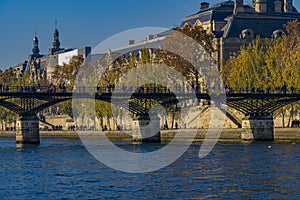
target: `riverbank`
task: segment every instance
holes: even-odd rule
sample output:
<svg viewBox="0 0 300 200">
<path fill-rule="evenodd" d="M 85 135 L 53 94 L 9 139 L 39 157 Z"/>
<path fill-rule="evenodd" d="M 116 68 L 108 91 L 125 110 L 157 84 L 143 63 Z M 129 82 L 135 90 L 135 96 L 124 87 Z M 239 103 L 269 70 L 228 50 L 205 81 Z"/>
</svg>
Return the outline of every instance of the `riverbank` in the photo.
<svg viewBox="0 0 300 200">
<path fill-rule="evenodd" d="M 275 141 L 300 141 L 300 128 L 275 128 L 274 137 Z M 223 129 L 221 134 L 218 140 L 221 141 L 241 141 L 241 135 L 242 129 Z M 40 131 L 41 138 L 46 137 L 56 137 L 75 138 L 79 137 L 76 131 Z M 114 139 L 131 140 L 130 131 L 106 131 L 105 134 L 110 139 Z M 178 130 L 175 129 L 171 130 L 161 130 L 161 137 L 162 141 L 169 141 L 173 139 L 176 134 Z M 197 134 L 194 139 L 195 141 L 200 141 L 204 139 L 209 129 L 198 129 Z M 180 131 L 184 133 L 178 139 L 193 139 L 191 136 L 189 136 L 192 131 L 195 131 L 195 129 L 185 129 Z M 15 137 L 15 131 L 0 131 L 0 137 Z M 87 130 L 87 134 L 89 133 Z"/>
</svg>

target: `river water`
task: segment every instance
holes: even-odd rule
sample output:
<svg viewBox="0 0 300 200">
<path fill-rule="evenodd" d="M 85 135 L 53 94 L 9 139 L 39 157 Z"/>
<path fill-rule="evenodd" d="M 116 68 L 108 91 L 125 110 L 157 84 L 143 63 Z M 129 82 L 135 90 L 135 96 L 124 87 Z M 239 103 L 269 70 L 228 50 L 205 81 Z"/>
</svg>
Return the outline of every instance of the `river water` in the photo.
<svg viewBox="0 0 300 200">
<path fill-rule="evenodd" d="M 285 143 L 260 142 L 248 144 L 217 144 L 211 153 L 203 159 L 198 158 L 200 145 L 193 144 L 181 158 L 169 166 L 158 171 L 144 174 L 130 174 L 111 169 L 102 164 L 90 155 L 84 147 L 79 139 L 49 138 L 42 138 L 41 145 L 16 148 L 14 138 L 0 138 L 0 199 L 102 199 L 106 198 L 123 199 L 204 199 L 208 198 L 227 199 L 300 199 L 300 143 L 291 142 Z M 158 148 L 162 145 L 135 145 L 134 148 L 150 151 Z M 123 148 L 132 148 L 131 144 L 123 144 Z"/>
</svg>

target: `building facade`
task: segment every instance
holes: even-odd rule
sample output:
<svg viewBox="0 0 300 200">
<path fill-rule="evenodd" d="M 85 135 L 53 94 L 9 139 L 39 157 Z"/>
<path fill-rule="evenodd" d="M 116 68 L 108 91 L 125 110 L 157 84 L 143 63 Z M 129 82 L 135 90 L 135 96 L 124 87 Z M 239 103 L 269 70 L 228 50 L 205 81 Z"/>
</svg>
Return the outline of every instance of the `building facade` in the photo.
<svg viewBox="0 0 300 200">
<path fill-rule="evenodd" d="M 54 38 L 52 43 L 52 47 L 48 51 L 47 55 L 40 54 L 39 45 L 39 41 L 36 35 L 34 36 L 33 43 L 32 54 L 28 55 L 28 60 L 18 63 L 14 68 L 14 72 L 17 78 L 22 78 L 23 74 L 27 71 L 30 75 L 33 83 L 50 83 L 54 81 L 52 75 L 55 69 L 55 66 L 59 65 L 68 64 L 73 56 L 82 55 L 85 59 L 91 52 L 91 47 L 85 47 L 77 49 L 70 48 L 66 49 L 65 48 L 61 48 L 60 43 L 59 36 L 59 32 L 56 27 L 53 34 Z"/>
<path fill-rule="evenodd" d="M 200 3 L 200 11 L 184 18 L 182 21 L 181 27 L 187 24 L 194 26 L 201 26 L 209 32 L 213 34 L 215 39 L 215 48 L 216 50 L 213 56 L 216 61 L 217 61 L 220 68 L 224 65 L 229 58 L 237 56 L 241 47 L 249 45 L 256 37 L 267 38 L 274 38 L 279 37 L 285 34 L 284 25 L 291 21 L 298 19 L 300 21 L 300 15 L 293 5 L 293 0 L 253 0 L 251 5 L 245 5 L 243 0 L 236 0 L 232 1 L 226 1 L 217 4 L 210 7 L 209 3 L 205 2 Z"/>
</svg>

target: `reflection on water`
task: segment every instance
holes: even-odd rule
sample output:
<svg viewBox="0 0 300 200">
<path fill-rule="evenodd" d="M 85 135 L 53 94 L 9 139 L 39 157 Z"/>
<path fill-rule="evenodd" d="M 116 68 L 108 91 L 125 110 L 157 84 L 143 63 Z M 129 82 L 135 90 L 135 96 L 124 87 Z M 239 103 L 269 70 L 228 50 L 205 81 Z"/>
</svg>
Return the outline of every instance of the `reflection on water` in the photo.
<svg viewBox="0 0 300 200">
<path fill-rule="evenodd" d="M 213 151 L 206 157 L 200 160 L 198 156 L 200 145 L 192 145 L 185 154 L 177 161 L 168 167 L 152 173 L 142 174 L 128 174 L 108 168 L 96 160 L 87 152 L 78 139 L 63 139 L 43 138 L 40 146 L 28 146 L 21 148 L 16 148 L 14 138 L 0 138 L 0 174 L 1 178 L 0 193 L 0 199 L 59 199 L 63 198 L 75 199 L 115 198 L 126 199 L 130 198 L 141 199 L 159 199 L 172 198 L 181 199 L 193 198 L 198 199 L 209 198 L 256 199 L 287 199 L 291 198 L 296 199 L 300 198 L 299 190 L 300 186 L 300 143 L 254 143 L 246 145 L 242 144 L 217 144 Z M 124 149 L 139 151 L 151 151 L 157 148 L 161 145 L 131 145 L 120 143 Z"/>
</svg>

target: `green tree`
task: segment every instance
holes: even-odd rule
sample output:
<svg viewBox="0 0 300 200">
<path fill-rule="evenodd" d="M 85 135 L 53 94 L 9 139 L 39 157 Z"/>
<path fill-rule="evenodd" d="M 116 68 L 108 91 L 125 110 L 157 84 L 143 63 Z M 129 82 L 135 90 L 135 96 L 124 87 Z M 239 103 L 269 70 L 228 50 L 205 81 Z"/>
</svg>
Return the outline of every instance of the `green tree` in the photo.
<svg viewBox="0 0 300 200">
<path fill-rule="evenodd" d="M 0 78 L 0 82 L 2 85 L 3 86 L 7 85 L 10 86 L 14 86 L 16 84 L 17 80 L 17 79 L 16 75 L 15 75 L 12 67 L 11 67 L 7 69 L 1 74 Z"/>
<path fill-rule="evenodd" d="M 259 38 L 247 47 L 242 48 L 239 55 L 235 58 L 229 59 L 225 66 L 223 67 L 222 72 L 223 80 L 235 90 L 240 91 L 244 89 L 258 88 L 265 89 L 269 88 L 274 90 L 286 84 L 288 90 L 296 90 L 300 88 L 300 49 L 299 45 L 300 25 L 299 21 L 293 21 L 286 25 L 287 35 L 283 36 L 283 37 L 271 40 L 266 39 L 263 41 Z"/>
<path fill-rule="evenodd" d="M 72 118 L 73 118 L 73 114 L 72 103 L 71 101 L 67 101 L 62 103 L 61 103 L 57 105 L 60 109 L 61 112 L 71 117 Z"/>
<path fill-rule="evenodd" d="M 83 63 L 84 59 L 82 55 L 77 55 L 79 56 L 75 56 L 71 59 L 69 64 L 65 64 L 65 63 L 61 66 L 59 65 L 55 66 L 55 69 L 53 73 L 53 79 L 56 80 L 56 81 L 55 85 L 59 86 L 62 82 L 66 83 L 66 87 L 70 90 L 73 89 L 74 84 L 76 77 L 77 73 L 78 74 L 80 67 Z"/>
<path fill-rule="evenodd" d="M 129 69 L 131 69 L 135 68 L 137 63 L 136 58 L 136 57 L 133 52 L 130 52 L 129 67 Z"/>
<path fill-rule="evenodd" d="M 146 64 L 151 63 L 151 60 L 150 49 L 145 47 L 141 50 L 141 58 L 139 63 L 142 65 Z"/>
<path fill-rule="evenodd" d="M 75 80 L 79 70 L 84 60 L 83 55 L 78 55 L 80 56 L 75 56 L 71 59 L 69 64 L 63 64 L 63 66 L 57 65 L 53 73 L 53 79 L 56 80 L 55 86 L 59 86 L 61 83 L 65 83 L 65 85 L 69 91 L 73 89 Z M 62 112 L 68 115 L 73 118 L 72 102 L 71 101 L 67 101 L 59 104 L 58 105 Z"/>
<path fill-rule="evenodd" d="M 247 47 L 242 48 L 239 55 L 235 58 L 229 59 L 225 66 L 223 67 L 222 72 L 223 79 L 225 83 L 231 86 L 235 91 L 239 92 L 245 89 L 257 88 L 274 90 L 279 89 L 285 86 L 288 91 L 292 92 L 299 91 L 300 87 L 300 22 L 296 20 L 284 26 L 287 34 L 282 36 L 282 37 L 270 40 L 266 39 L 263 41 L 259 38 Z M 292 119 L 294 114 L 299 110 L 299 103 L 286 106 L 278 110 L 274 115 L 282 115 L 283 122 L 287 112 L 291 114 L 288 121 L 288 125 Z"/>
<path fill-rule="evenodd" d="M 239 56 L 236 58 L 229 59 L 227 63 L 222 70 L 223 79 L 225 83 L 229 85 L 237 91 L 241 91 L 245 89 L 250 90 L 253 88 L 264 88 L 268 86 L 266 81 L 268 76 L 264 71 L 265 61 L 266 58 L 265 53 L 268 47 L 266 41 L 264 44 L 259 37 L 253 42 L 253 43 L 246 48 L 241 49 Z"/>
<path fill-rule="evenodd" d="M 14 72 L 12 67 L 10 67 L 3 72 L 0 77 L 0 82 L 2 86 L 3 87 L 9 86 L 10 88 L 8 89 L 12 90 L 11 86 L 13 87 L 17 86 L 18 80 Z M 3 129 L 5 128 L 4 125 L 6 123 L 10 123 L 15 119 L 17 118 L 17 114 L 14 113 L 7 109 L 3 107 L 1 107 L 0 110 L 0 119 L 2 123 L 2 127 Z M 11 100 L 14 101 L 18 101 L 16 100 Z M 4 90 L 4 88 L 1 88 L 2 89 Z"/>
</svg>

